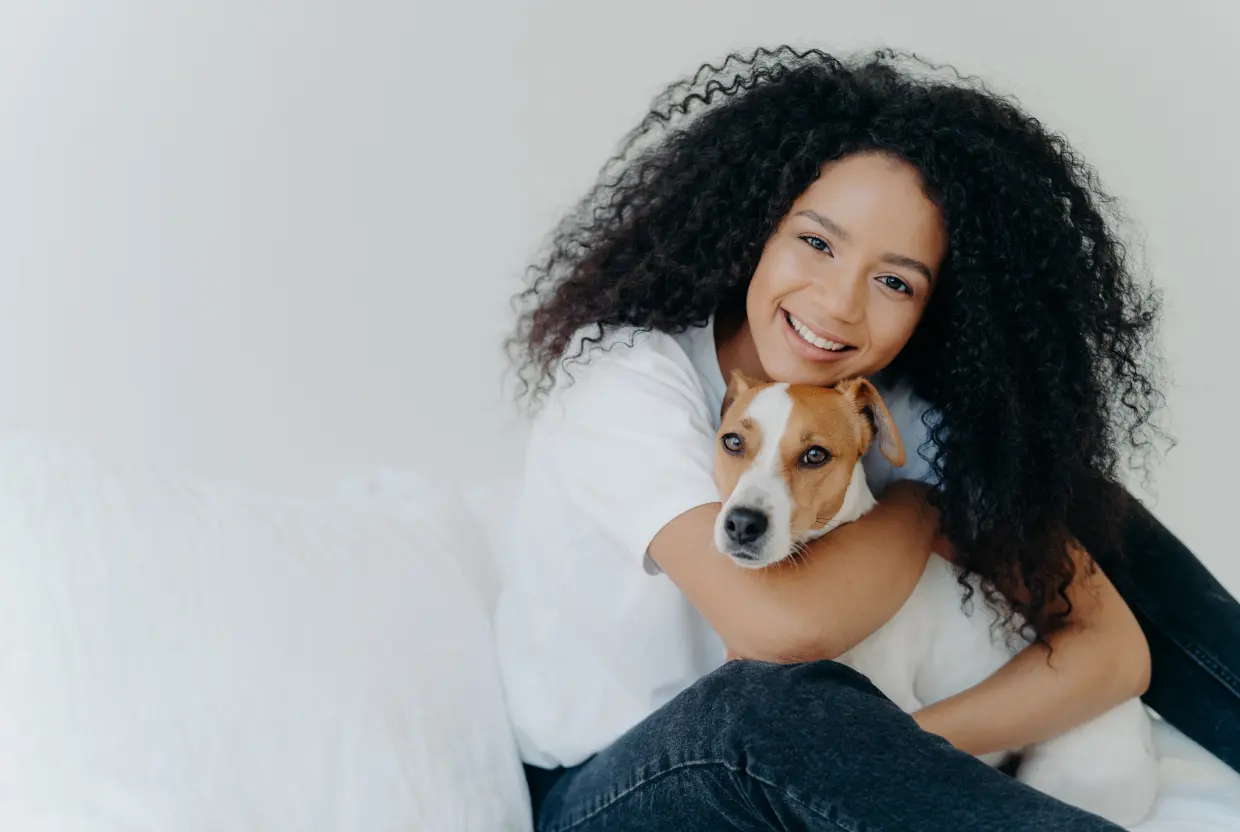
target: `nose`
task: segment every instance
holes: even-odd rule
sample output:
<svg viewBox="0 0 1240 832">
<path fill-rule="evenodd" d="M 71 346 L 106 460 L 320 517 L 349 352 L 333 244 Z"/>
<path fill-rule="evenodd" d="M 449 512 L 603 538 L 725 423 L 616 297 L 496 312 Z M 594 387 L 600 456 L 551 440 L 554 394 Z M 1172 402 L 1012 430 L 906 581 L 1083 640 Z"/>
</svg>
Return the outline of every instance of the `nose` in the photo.
<svg viewBox="0 0 1240 832">
<path fill-rule="evenodd" d="M 833 319 L 845 324 L 858 324 L 865 318 L 866 305 L 869 295 L 869 275 L 862 272 L 848 271 L 834 275 L 829 279 L 820 282 L 816 300 L 819 306 L 819 312 L 827 319 Z"/>
<path fill-rule="evenodd" d="M 725 531 L 730 541 L 737 545 L 749 544 L 758 539 L 764 534 L 768 526 L 768 520 L 766 514 L 751 508 L 740 507 L 730 510 L 725 520 Z"/>
</svg>

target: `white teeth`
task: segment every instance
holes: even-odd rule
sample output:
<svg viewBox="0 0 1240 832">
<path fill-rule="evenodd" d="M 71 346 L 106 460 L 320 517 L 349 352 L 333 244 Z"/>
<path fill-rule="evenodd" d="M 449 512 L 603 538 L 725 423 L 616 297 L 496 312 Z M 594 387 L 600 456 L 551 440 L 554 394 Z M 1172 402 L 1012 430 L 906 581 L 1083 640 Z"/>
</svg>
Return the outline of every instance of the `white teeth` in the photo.
<svg viewBox="0 0 1240 832">
<path fill-rule="evenodd" d="M 847 345 L 838 343 L 833 341 L 816 336 L 812 331 L 801 322 L 789 313 L 788 317 L 794 329 L 801 339 L 821 349 L 832 351 L 839 351 L 846 349 Z"/>
</svg>

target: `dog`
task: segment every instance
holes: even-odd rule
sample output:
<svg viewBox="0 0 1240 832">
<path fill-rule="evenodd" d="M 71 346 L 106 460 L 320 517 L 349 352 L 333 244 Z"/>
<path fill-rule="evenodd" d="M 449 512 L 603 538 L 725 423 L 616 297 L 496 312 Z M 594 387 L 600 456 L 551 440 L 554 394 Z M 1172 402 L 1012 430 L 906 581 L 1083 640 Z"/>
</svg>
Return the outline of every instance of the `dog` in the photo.
<svg viewBox="0 0 1240 832">
<path fill-rule="evenodd" d="M 758 569 L 792 556 L 811 541 L 863 516 L 877 503 L 868 486 L 861 459 L 873 443 L 896 468 L 904 465 L 905 453 L 897 429 L 877 389 L 866 379 L 852 379 L 830 388 L 754 382 L 737 373 L 729 386 L 717 440 L 715 476 L 723 504 L 715 526 L 715 546 L 741 567 Z M 967 613 L 955 568 L 944 558 L 932 553 L 919 583 L 902 608 L 886 625 L 836 660 L 867 676 L 899 708 L 910 713 L 970 688 L 994 673 L 1027 645 L 1018 617 L 1014 627 L 1000 628 L 994 611 L 979 604 Z M 1136 697 L 1095 719 L 1045 742 L 980 758 L 997 767 L 1019 754 L 1016 778 L 1059 799 L 1124 826 L 1135 825 L 1151 811 L 1157 788 L 1157 765 L 1152 746 L 1150 717 Z M 986 585 L 974 575 L 968 579 L 981 598 Z"/>
</svg>

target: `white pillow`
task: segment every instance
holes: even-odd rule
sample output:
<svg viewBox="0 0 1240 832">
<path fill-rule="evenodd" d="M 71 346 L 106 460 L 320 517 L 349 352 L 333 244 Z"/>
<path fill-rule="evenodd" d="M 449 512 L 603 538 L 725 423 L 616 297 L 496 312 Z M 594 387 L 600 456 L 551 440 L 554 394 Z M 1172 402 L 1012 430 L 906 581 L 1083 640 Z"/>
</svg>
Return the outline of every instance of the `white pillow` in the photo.
<svg viewBox="0 0 1240 832">
<path fill-rule="evenodd" d="M 462 503 L 468 509 L 471 530 L 480 535 L 484 545 L 472 551 L 463 553 L 459 563 L 470 582 L 477 590 L 489 614 L 493 614 L 498 597 L 512 564 L 505 556 L 508 548 L 508 536 L 514 523 L 519 482 L 518 478 L 499 476 L 468 483 L 458 488 Z M 423 504 L 444 490 L 444 485 L 425 471 L 383 467 L 347 477 L 338 483 L 336 489 L 338 496 L 351 501 L 360 501 L 404 517 L 416 516 L 424 511 Z"/>
<path fill-rule="evenodd" d="M 455 562 L 485 544 L 460 499 L 439 494 L 400 516 L 346 501 L 284 501 L 236 495 L 150 472 L 109 467 L 88 454 L 26 439 L 0 441 L 0 829 L 25 832 L 366 830 L 529 830 L 529 808 L 522 772 L 507 720 L 490 629 L 483 606 Z"/>
</svg>

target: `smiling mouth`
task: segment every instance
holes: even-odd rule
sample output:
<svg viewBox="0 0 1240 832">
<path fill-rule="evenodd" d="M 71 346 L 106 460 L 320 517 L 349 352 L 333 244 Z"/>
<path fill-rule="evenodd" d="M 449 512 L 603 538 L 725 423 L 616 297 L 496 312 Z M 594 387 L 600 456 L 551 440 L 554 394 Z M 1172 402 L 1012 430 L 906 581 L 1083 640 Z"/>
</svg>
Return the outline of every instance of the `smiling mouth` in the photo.
<svg viewBox="0 0 1240 832">
<path fill-rule="evenodd" d="M 821 350 L 834 353 L 841 353 L 856 349 L 854 346 L 821 337 L 812 332 L 807 326 L 785 310 L 781 310 L 788 324 L 799 338 L 806 343 Z"/>
</svg>

